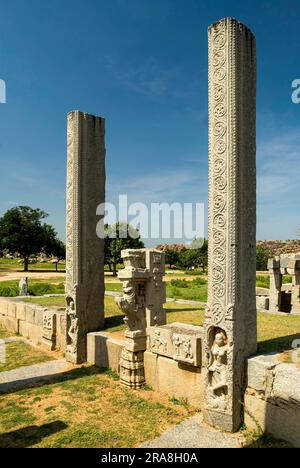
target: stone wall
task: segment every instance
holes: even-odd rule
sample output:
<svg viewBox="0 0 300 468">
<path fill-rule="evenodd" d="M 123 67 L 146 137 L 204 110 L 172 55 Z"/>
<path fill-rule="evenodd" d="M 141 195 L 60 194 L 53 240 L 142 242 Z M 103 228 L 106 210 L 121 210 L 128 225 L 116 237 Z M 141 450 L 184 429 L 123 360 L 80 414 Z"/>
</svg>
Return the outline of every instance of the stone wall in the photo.
<svg viewBox="0 0 300 468">
<path fill-rule="evenodd" d="M 0 326 L 13 333 L 18 334 L 29 340 L 36 345 L 40 344 L 52 350 L 65 350 L 65 311 L 60 311 L 56 309 L 45 309 L 38 305 L 28 304 L 15 299 L 0 298 Z"/>
</svg>

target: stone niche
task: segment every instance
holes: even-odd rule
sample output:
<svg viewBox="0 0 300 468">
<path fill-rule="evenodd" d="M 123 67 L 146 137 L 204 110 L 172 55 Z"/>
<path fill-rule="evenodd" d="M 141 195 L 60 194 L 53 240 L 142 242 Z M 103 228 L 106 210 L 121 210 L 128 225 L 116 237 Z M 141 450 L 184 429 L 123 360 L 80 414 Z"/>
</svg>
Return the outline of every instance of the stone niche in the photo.
<svg viewBox="0 0 300 468">
<path fill-rule="evenodd" d="M 203 331 L 202 327 L 191 326 L 179 323 L 175 323 L 159 327 L 151 327 L 148 331 L 148 350 L 155 354 L 167 357 L 177 362 L 196 367 L 201 367 L 202 361 L 202 347 Z"/>
</svg>

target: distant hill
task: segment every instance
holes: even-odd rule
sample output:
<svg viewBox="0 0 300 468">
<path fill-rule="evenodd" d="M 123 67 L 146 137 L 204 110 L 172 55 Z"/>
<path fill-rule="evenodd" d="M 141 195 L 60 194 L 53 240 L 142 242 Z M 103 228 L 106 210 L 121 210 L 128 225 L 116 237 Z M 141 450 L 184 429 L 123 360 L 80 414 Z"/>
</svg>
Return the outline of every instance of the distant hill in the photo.
<svg viewBox="0 0 300 468">
<path fill-rule="evenodd" d="M 300 240 L 275 241 L 273 240 L 266 240 L 264 241 L 259 241 L 257 242 L 257 246 L 262 246 L 266 248 L 270 251 L 271 256 L 278 256 L 282 254 L 296 253 L 300 252 Z"/>
</svg>

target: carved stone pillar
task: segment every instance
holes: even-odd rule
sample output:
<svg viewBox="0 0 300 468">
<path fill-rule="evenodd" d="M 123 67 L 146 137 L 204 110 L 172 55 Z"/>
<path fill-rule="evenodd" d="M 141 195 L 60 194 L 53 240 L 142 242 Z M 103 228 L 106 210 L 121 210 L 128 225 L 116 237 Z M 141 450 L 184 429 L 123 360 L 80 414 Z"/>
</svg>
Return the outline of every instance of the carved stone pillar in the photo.
<svg viewBox="0 0 300 468">
<path fill-rule="evenodd" d="M 245 359 L 257 351 L 256 300 L 256 112 L 256 55 L 255 38 L 248 28 L 234 19 L 226 18 L 212 25 L 208 31 L 209 41 L 209 265 L 208 302 L 205 321 L 206 381 L 206 408 L 205 415 L 207 423 L 228 431 L 237 431 L 243 420 L 243 409 L 241 403 L 243 399 L 245 384 Z"/>
<path fill-rule="evenodd" d="M 66 266 L 66 359 L 75 364 L 83 363 L 86 359 L 86 337 L 87 333 L 99 330 L 104 326 L 104 241 L 96 236 L 96 230 L 97 223 L 96 210 L 98 205 L 105 202 L 105 147 L 104 143 L 105 127 L 105 119 L 76 111 L 68 114 L 68 144 L 67 167 L 67 224 L 66 245 L 67 249 Z"/>
<path fill-rule="evenodd" d="M 167 322 L 163 304 L 166 300 L 165 286 L 162 280 L 164 273 L 164 254 L 160 252 L 151 250 L 139 249 L 141 250 L 127 250 L 122 252 L 125 268 L 119 272 L 118 277 L 123 283 L 123 296 L 116 299 L 116 303 L 125 316 L 125 321 L 127 328 L 125 335 L 125 347 L 123 350 L 120 363 L 120 378 L 122 383 L 127 386 L 134 389 L 138 389 L 145 383 L 144 362 L 144 354 L 147 344 L 147 338 L 146 329 L 152 325 L 163 325 Z"/>
<path fill-rule="evenodd" d="M 276 311 L 276 312 L 280 311 L 281 302 L 282 288 L 282 273 L 280 267 L 280 261 L 279 257 L 274 259 L 269 259 L 268 264 L 268 268 L 270 275 L 270 295 L 269 310 L 272 311 Z"/>
</svg>

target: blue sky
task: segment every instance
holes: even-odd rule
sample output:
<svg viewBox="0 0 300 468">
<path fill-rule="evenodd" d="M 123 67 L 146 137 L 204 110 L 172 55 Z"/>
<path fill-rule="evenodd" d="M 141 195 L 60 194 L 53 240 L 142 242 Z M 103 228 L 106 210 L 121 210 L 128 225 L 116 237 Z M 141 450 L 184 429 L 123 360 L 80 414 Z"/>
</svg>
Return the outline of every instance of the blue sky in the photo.
<svg viewBox="0 0 300 468">
<path fill-rule="evenodd" d="M 66 112 L 77 109 L 103 116 L 107 119 L 107 201 L 115 201 L 119 193 L 128 193 L 130 201 L 157 202 L 207 202 L 207 26 L 222 17 L 232 16 L 247 24 L 256 35 L 258 58 L 258 129 L 258 239 L 281 239 L 296 238 L 300 225 L 299 202 L 300 146 L 300 105 L 293 104 L 291 98 L 291 82 L 300 77 L 300 3 L 295 1 L 258 1 L 142 0 L 53 0 L 49 2 L 34 0 L 0 0 L 0 77 L 7 83 L 7 104 L 0 104 L 0 215 L 15 204 L 26 204 L 44 209 L 50 214 L 49 220 L 64 239 L 65 207 L 66 124 Z"/>
</svg>

